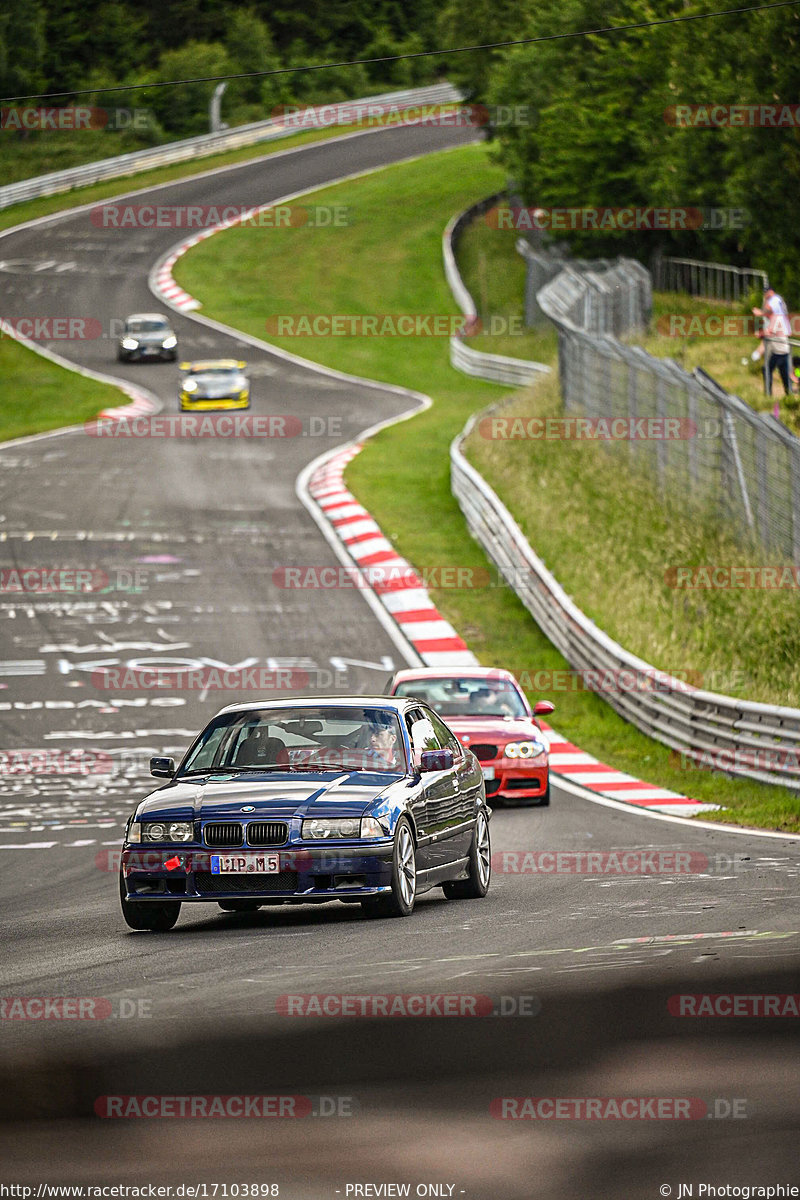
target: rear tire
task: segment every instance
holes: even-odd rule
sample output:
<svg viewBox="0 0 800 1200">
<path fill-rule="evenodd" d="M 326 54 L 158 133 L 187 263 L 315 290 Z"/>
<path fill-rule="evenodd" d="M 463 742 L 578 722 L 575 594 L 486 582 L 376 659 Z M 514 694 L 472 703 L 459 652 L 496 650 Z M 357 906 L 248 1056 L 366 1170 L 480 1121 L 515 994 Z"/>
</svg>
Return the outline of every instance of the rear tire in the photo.
<svg viewBox="0 0 800 1200">
<path fill-rule="evenodd" d="M 473 837 L 469 853 L 468 879 L 446 882 L 441 886 L 447 899 L 456 899 L 482 898 L 488 893 L 491 877 L 491 845 L 488 820 L 482 808 L 477 814 Z"/>
<path fill-rule="evenodd" d="M 414 909 L 416 897 L 416 849 L 410 824 L 405 817 L 401 817 L 396 828 L 394 843 L 391 885 L 391 893 L 360 901 L 364 914 L 370 917 L 408 917 Z"/>
<path fill-rule="evenodd" d="M 163 903 L 130 901 L 125 898 L 125 882 L 122 872 L 120 872 L 120 896 L 123 918 L 130 929 L 158 932 L 166 932 L 174 927 L 180 914 L 181 901 L 167 901 Z"/>
</svg>

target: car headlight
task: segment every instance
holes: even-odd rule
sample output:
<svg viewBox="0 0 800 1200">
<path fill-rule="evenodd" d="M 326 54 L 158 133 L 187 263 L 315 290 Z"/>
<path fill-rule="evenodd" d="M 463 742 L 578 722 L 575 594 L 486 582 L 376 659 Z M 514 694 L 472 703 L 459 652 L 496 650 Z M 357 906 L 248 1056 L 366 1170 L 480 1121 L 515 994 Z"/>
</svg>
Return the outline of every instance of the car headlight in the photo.
<svg viewBox="0 0 800 1200">
<path fill-rule="evenodd" d="M 174 335 L 169 335 L 163 340 L 162 344 L 162 348 L 166 349 L 170 349 L 174 348 L 177 344 L 177 337 Z"/>
<path fill-rule="evenodd" d="M 197 381 L 190 379 L 183 382 L 183 391 L 189 393 L 196 391 L 198 387 Z"/>
<path fill-rule="evenodd" d="M 356 837 L 360 837 L 361 821 L 359 817 L 353 818 L 318 818 L 303 820 L 301 838 L 311 840 Z"/>
<path fill-rule="evenodd" d="M 245 387 L 245 388 L 240 391 L 239 396 L 239 400 L 243 400 L 248 399 L 249 389 Z"/>
<path fill-rule="evenodd" d="M 192 840 L 194 832 L 193 823 L 184 821 L 174 822 L 162 822 L 141 823 L 141 840 L 156 842 L 187 842 Z"/>
<path fill-rule="evenodd" d="M 528 741 L 514 742 L 506 744 L 503 752 L 506 757 L 513 759 L 517 758 L 522 759 L 529 759 L 536 758 L 546 753 L 546 747 L 540 742 L 533 740 Z"/>
<path fill-rule="evenodd" d="M 122 341 L 122 345 L 124 349 L 129 350 L 134 350 L 138 348 L 139 344 L 138 340 L 134 338 L 130 337 L 125 337 Z"/>
<path fill-rule="evenodd" d="M 389 828 L 381 819 L 374 817 L 362 817 L 361 821 L 360 834 L 361 838 L 375 838 L 388 836 Z"/>
</svg>

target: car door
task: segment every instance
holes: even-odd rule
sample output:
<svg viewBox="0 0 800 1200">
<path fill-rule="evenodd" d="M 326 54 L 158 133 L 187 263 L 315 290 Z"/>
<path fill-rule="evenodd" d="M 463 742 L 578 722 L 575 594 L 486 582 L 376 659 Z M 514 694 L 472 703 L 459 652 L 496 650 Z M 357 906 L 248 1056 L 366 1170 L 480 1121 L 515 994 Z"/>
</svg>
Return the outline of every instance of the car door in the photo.
<svg viewBox="0 0 800 1200">
<path fill-rule="evenodd" d="M 417 774 L 414 797 L 410 806 L 417 827 L 418 841 L 417 866 L 419 870 L 425 870 L 432 866 L 432 853 L 435 840 L 431 824 L 429 798 L 431 774 L 427 773 L 419 774 L 422 751 L 433 747 L 429 744 L 432 731 L 429 722 L 421 709 L 415 707 L 406 712 L 406 723 L 411 749 L 412 768 Z"/>
<path fill-rule="evenodd" d="M 423 776 L 426 792 L 428 827 L 432 840 L 430 846 L 430 867 L 439 867 L 465 855 L 464 801 L 461 797 L 458 778 L 459 762 L 463 755 L 463 749 L 458 744 L 458 750 L 450 743 L 456 739 L 431 709 L 426 707 L 421 710 L 423 719 L 419 722 L 420 736 L 426 750 L 450 749 L 454 757 L 454 767 L 443 771 L 426 772 Z"/>
</svg>

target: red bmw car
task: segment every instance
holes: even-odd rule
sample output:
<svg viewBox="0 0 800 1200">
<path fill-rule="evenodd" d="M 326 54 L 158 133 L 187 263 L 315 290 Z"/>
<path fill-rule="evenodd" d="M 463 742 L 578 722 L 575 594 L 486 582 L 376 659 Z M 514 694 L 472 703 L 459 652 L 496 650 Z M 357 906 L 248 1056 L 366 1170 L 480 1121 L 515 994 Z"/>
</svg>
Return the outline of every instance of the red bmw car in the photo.
<svg viewBox="0 0 800 1200">
<path fill-rule="evenodd" d="M 548 748 L 536 717 L 551 713 L 555 706 L 549 701 L 539 701 L 532 710 L 524 693 L 512 674 L 506 670 L 484 667 L 444 668 L 412 668 L 399 671 L 392 678 L 388 690 L 391 695 L 416 697 L 424 701 L 444 718 L 459 740 L 472 751 L 481 764 L 485 780 L 486 796 L 494 801 L 522 801 L 547 806 L 550 801 Z"/>
</svg>

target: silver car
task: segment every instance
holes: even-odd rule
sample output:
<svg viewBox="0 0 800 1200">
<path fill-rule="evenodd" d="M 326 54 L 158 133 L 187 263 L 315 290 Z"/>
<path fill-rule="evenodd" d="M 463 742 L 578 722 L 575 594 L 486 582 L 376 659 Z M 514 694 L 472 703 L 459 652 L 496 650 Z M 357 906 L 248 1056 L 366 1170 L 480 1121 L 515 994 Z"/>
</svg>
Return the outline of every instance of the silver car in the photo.
<svg viewBox="0 0 800 1200">
<path fill-rule="evenodd" d="M 123 362 L 146 359 L 153 359 L 175 361 L 177 357 L 177 338 L 166 317 L 157 313 L 141 313 L 130 315 L 126 320 L 118 348 L 118 361 Z"/>
</svg>

